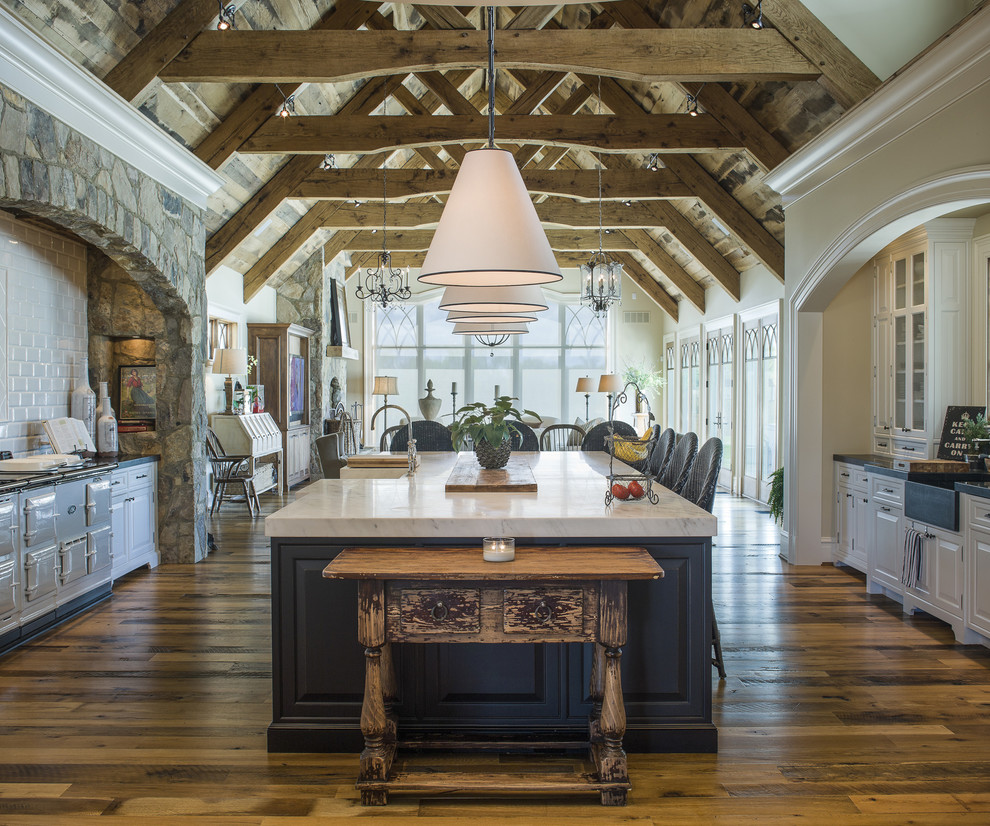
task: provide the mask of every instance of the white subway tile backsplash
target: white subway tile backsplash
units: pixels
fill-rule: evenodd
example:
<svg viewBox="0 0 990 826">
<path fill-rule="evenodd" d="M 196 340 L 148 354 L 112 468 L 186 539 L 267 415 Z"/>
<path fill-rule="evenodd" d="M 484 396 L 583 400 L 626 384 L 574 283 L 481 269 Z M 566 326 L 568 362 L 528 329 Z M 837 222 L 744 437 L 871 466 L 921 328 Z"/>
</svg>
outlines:
<svg viewBox="0 0 990 826">
<path fill-rule="evenodd" d="M 6 213 L 0 213 L 0 306 L 7 310 L 0 314 L 0 448 L 18 454 L 39 449 L 43 431 L 40 420 L 68 414 L 70 393 L 76 381 L 75 366 L 88 349 L 85 246 L 66 237 L 24 224 Z"/>
</svg>

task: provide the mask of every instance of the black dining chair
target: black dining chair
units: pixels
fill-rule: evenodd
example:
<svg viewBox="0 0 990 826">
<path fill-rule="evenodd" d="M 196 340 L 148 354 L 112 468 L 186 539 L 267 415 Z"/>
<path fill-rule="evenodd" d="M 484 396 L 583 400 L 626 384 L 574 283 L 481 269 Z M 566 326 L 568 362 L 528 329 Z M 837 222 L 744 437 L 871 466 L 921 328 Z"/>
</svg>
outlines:
<svg viewBox="0 0 990 826">
<path fill-rule="evenodd" d="M 719 476 L 723 449 L 721 440 L 714 437 L 706 441 L 699 450 L 681 494 L 682 497 L 711 513 L 713 509 L 714 499 Z M 726 680 L 726 674 L 718 625 L 713 604 L 709 604 L 712 628 L 712 646 L 713 652 L 712 663 L 717 669 L 720 680 Z"/>
<path fill-rule="evenodd" d="M 554 424 L 545 428 L 540 435 L 540 451 L 579 451 L 585 434 L 583 428 L 570 424 Z"/>
<path fill-rule="evenodd" d="M 675 446 L 672 456 L 665 471 L 658 481 L 663 486 L 669 488 L 672 492 L 680 494 L 686 481 L 697 453 L 698 443 L 697 435 L 691 431 L 682 436 Z"/>
<path fill-rule="evenodd" d="M 586 433 L 581 445 L 581 450 L 585 452 L 599 451 L 610 452 L 606 438 L 612 434 L 614 427 L 614 435 L 628 438 L 637 439 L 638 435 L 633 427 L 627 423 L 618 421 L 600 423 Z"/>
<path fill-rule="evenodd" d="M 513 419 L 510 423 L 516 430 L 512 432 L 512 450 L 516 451 L 535 452 L 540 452 L 540 442 L 534 430 L 528 425 L 523 422 Z"/>
<path fill-rule="evenodd" d="M 436 421 L 428 420 L 412 422 L 413 437 L 416 441 L 417 451 L 430 452 L 454 452 L 451 434 L 448 427 Z M 392 438 L 390 452 L 403 452 L 407 450 L 409 434 L 407 425 L 402 425 Z"/>
<path fill-rule="evenodd" d="M 658 482 L 669 464 L 673 455 L 675 434 L 672 428 L 668 428 L 659 435 L 647 460 L 644 472 Z"/>
</svg>

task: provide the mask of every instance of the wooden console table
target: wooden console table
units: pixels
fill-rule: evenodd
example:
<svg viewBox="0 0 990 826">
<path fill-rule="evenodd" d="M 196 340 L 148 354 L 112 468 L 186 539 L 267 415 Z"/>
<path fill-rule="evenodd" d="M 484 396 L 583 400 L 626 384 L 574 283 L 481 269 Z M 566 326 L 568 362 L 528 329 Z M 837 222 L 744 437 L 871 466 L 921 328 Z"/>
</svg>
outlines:
<svg viewBox="0 0 990 826">
<path fill-rule="evenodd" d="M 636 547 L 534 547 L 517 549 L 515 560 L 505 563 L 484 562 L 479 548 L 346 548 L 322 572 L 327 579 L 358 579 L 358 638 L 365 647 L 365 681 L 361 720 L 364 743 L 357 785 L 364 805 L 387 805 L 389 791 L 471 790 L 476 791 L 599 791 L 603 805 L 624 805 L 630 786 L 622 740 L 626 727 L 620 675 L 621 646 L 625 644 L 627 623 L 627 581 L 659 579 L 664 573 L 645 549 Z M 440 772 L 399 774 L 391 771 L 397 744 L 397 723 L 392 708 L 397 692 L 390 648 L 392 642 L 493 643 L 518 642 L 594 642 L 590 692 L 594 704 L 589 723 L 590 755 L 595 773 L 563 781 L 534 779 L 532 775 L 466 776 Z"/>
</svg>

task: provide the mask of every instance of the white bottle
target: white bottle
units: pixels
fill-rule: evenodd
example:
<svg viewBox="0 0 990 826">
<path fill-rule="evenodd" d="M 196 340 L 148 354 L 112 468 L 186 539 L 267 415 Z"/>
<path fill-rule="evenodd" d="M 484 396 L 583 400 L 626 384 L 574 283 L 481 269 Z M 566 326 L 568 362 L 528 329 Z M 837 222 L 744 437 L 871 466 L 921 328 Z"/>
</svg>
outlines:
<svg viewBox="0 0 990 826">
<path fill-rule="evenodd" d="M 88 360 L 87 356 L 82 356 L 77 363 L 77 385 L 71 394 L 70 411 L 70 416 L 83 422 L 91 438 L 95 441 L 96 437 L 96 396 L 89 384 L 88 365 Z"/>
<path fill-rule="evenodd" d="M 108 382 L 100 382 L 100 397 L 99 416 L 96 429 L 97 433 L 96 444 L 98 453 L 102 455 L 115 455 L 118 451 L 118 436 L 117 421 L 114 415 L 108 393 Z"/>
</svg>

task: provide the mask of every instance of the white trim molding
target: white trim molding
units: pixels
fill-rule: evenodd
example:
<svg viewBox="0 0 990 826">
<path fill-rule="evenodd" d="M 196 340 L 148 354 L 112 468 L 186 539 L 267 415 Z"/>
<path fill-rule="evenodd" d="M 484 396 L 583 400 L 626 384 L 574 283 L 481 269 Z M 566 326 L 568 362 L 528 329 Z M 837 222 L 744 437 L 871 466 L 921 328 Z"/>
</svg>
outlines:
<svg viewBox="0 0 990 826">
<path fill-rule="evenodd" d="M 149 176 L 195 206 L 205 209 L 208 197 L 224 186 L 223 178 L 96 77 L 61 54 L 6 9 L 0 6 L 0 82 L 67 125 Z"/>
<path fill-rule="evenodd" d="M 799 200 L 935 115 L 986 82 L 990 74 L 990 4 L 966 24 L 899 74 L 892 77 L 830 127 L 764 176 L 763 182 L 782 196 L 785 207 Z"/>
</svg>

